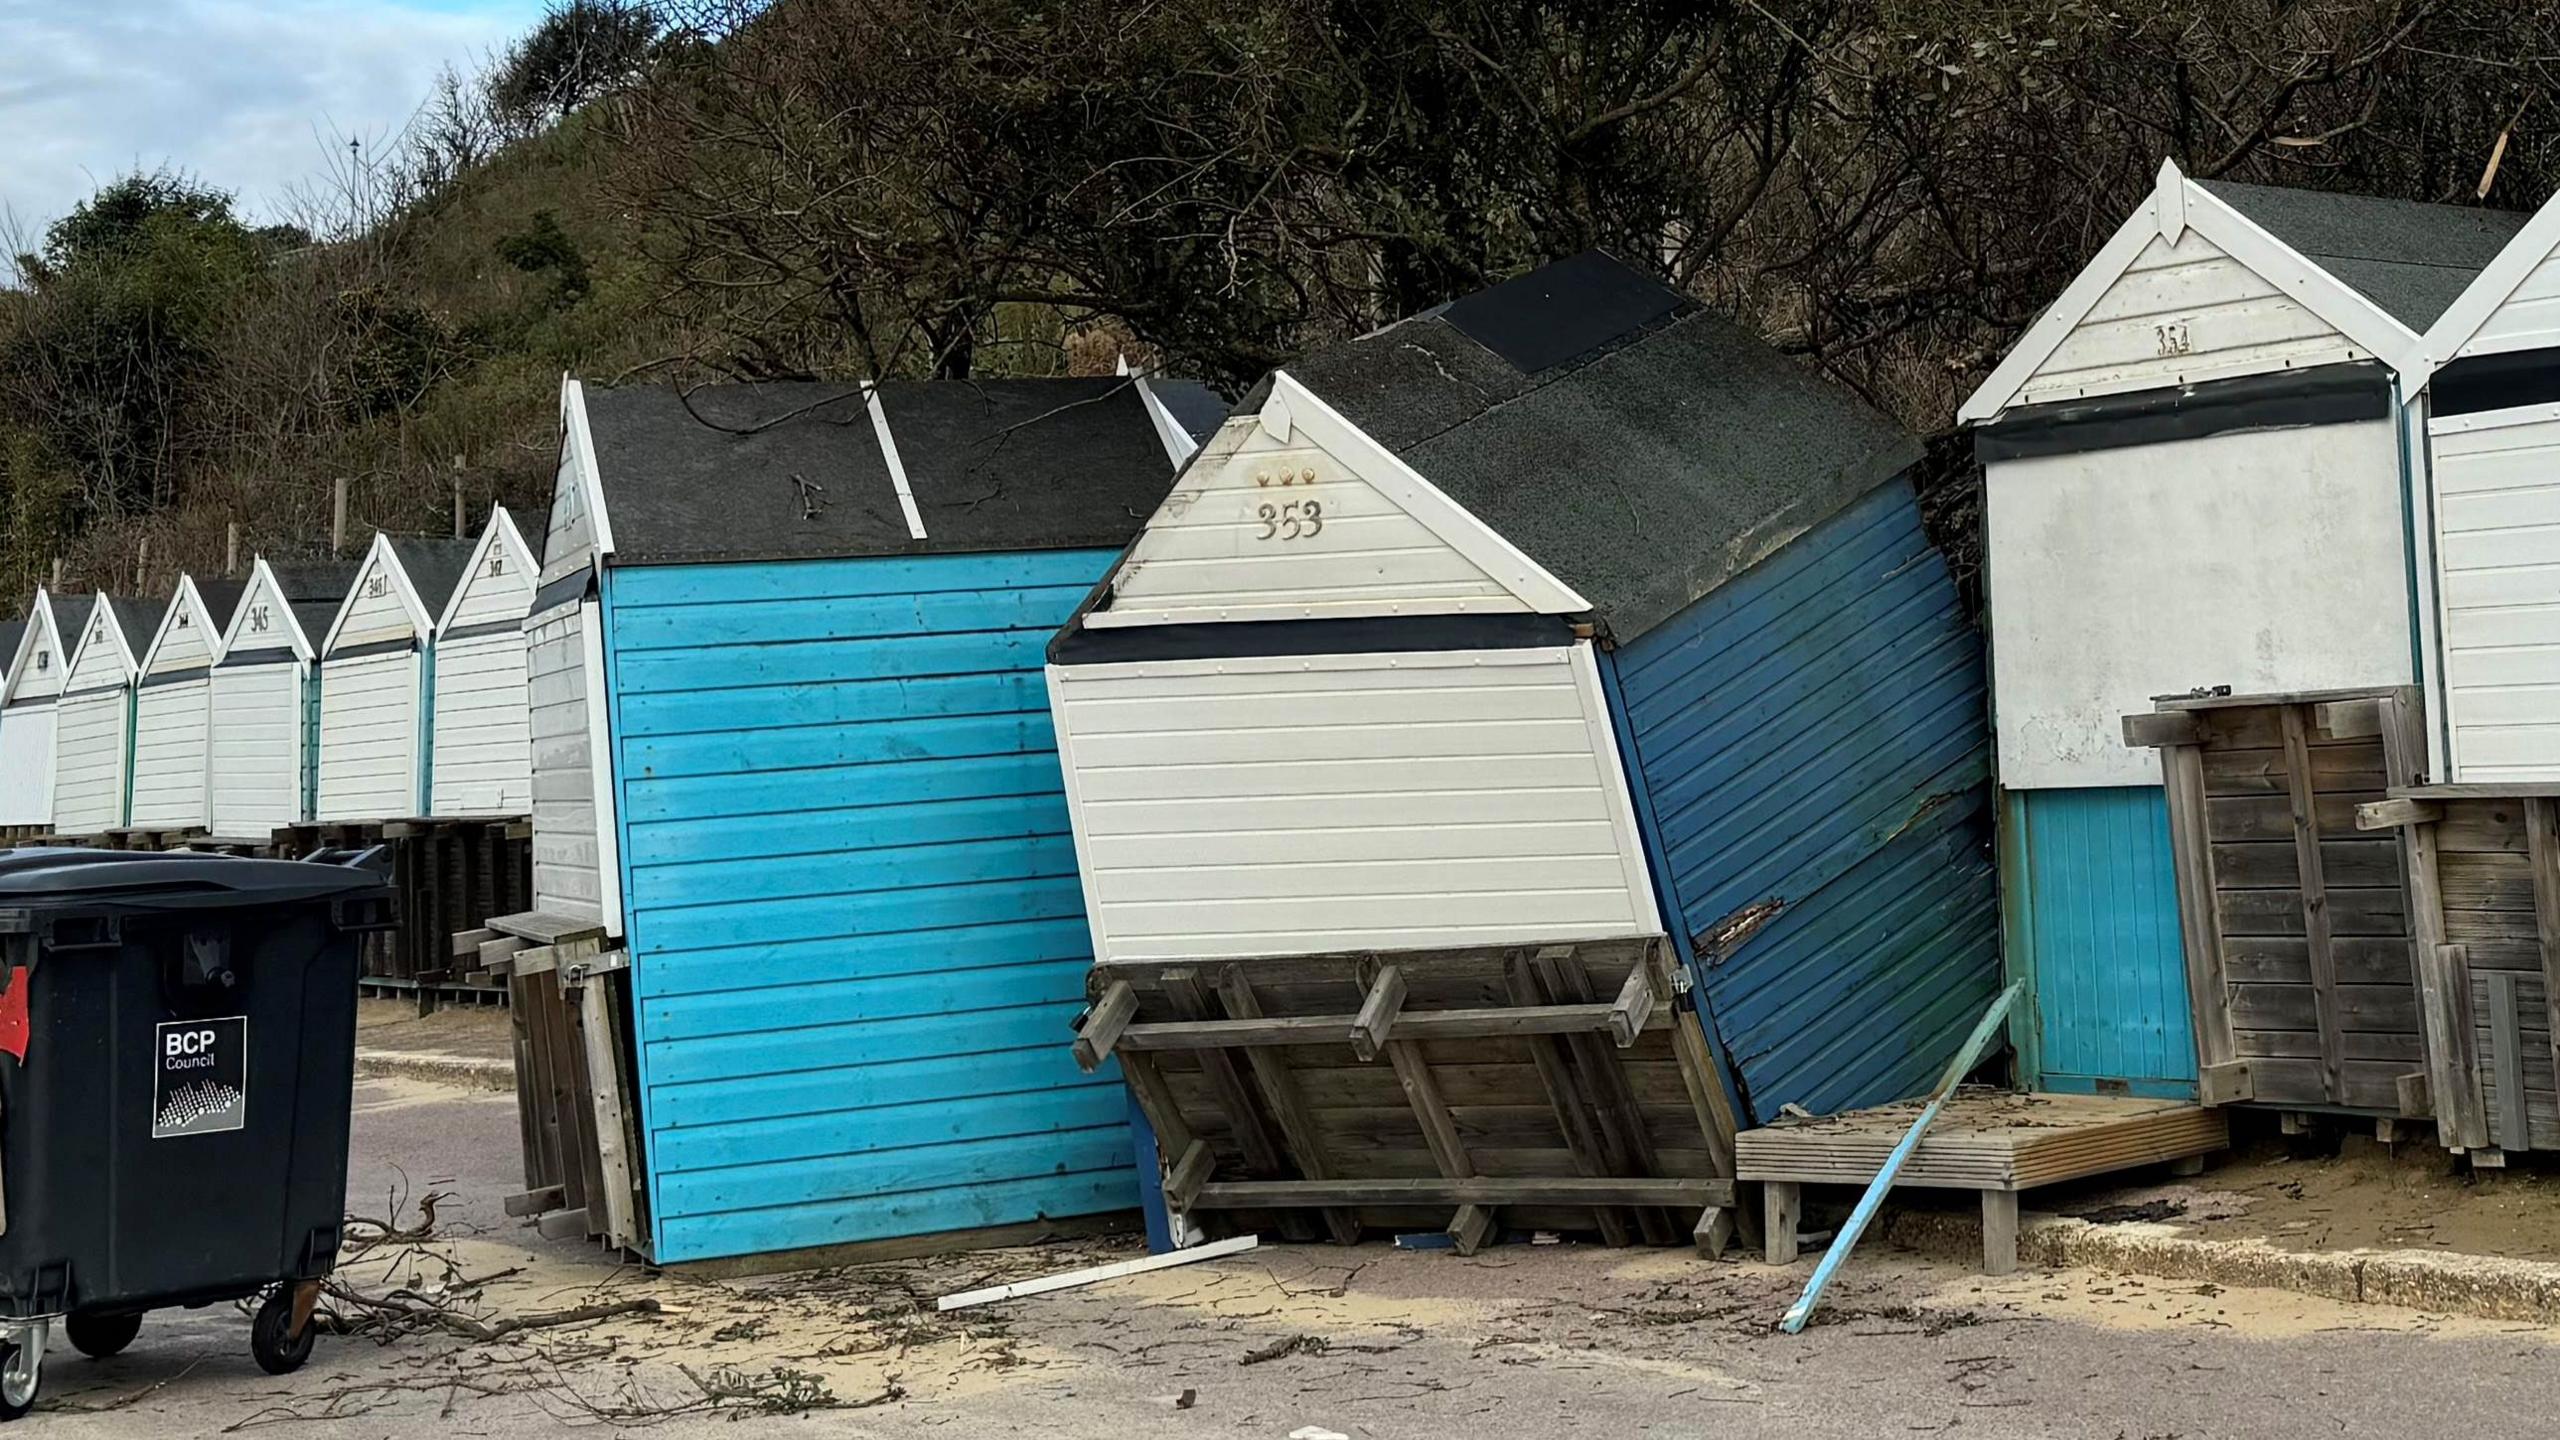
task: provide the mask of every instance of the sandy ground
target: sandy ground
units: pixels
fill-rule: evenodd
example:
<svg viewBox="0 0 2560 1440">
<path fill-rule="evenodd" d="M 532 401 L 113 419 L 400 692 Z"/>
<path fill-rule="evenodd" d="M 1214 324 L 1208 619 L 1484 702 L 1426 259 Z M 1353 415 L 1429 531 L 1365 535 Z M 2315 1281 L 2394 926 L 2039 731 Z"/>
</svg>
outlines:
<svg viewBox="0 0 2560 1440">
<path fill-rule="evenodd" d="M 446 1008 L 422 1018 L 411 1001 L 364 999 L 358 1005 L 358 1041 L 363 1048 L 412 1054 L 438 1054 L 476 1060 L 507 1060 L 512 1058 L 512 1034 L 508 1013 L 500 1008 L 475 1006 Z"/>
<path fill-rule="evenodd" d="M 346 1276 L 368 1295 L 402 1287 L 489 1322 L 646 1298 L 659 1312 L 518 1333 L 492 1343 L 433 1333 L 393 1341 L 326 1337 L 308 1368 L 285 1380 L 263 1376 L 247 1358 L 245 1318 L 226 1310 L 154 1315 L 131 1352 L 103 1362 L 57 1351 L 37 1423 L 61 1435 L 526 1436 L 580 1427 L 608 1434 L 732 1435 L 728 1421 L 789 1416 L 827 1435 L 1112 1437 L 1335 1434 L 1347 1437 L 1621 1435 L 2301 1436 L 2457 1428 L 2471 1437 L 2541 1434 L 2560 1333 L 2261 1292 L 2072 1271 L 1996 1281 L 1880 1248 L 1859 1254 L 1807 1335 L 1779 1337 L 1769 1327 L 1810 1271 L 1582 1246 L 1505 1246 L 1464 1261 L 1451 1253 L 1293 1246 L 945 1316 L 930 1310 L 933 1295 L 1131 1254 L 1121 1243 L 1089 1241 L 746 1282 L 691 1282 L 615 1265 L 585 1246 L 545 1242 L 498 1211 L 514 1175 L 512 1100 L 408 1082 L 360 1083 L 350 1211 L 411 1225 L 437 1194 L 432 1235 L 377 1249 Z"/>
</svg>

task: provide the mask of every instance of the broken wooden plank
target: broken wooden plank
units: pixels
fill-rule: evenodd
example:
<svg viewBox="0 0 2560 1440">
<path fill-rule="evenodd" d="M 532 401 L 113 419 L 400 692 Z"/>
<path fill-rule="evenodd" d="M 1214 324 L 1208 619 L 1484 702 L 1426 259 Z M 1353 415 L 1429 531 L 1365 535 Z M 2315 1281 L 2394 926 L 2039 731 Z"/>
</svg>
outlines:
<svg viewBox="0 0 2560 1440">
<path fill-rule="evenodd" d="M 2323 702 L 2312 705 L 2315 727 L 2329 738 L 2339 740 L 2379 737 L 2384 734 L 2383 700 L 2380 696 L 2360 699 Z"/>
<path fill-rule="evenodd" d="M 2359 830 L 2370 831 L 2433 823 L 2443 818 L 2443 806 L 2435 801 L 2396 797 L 2359 803 L 2356 808 L 2356 825 Z"/>
<path fill-rule="evenodd" d="M 1387 1042 L 1389 1031 L 1396 1021 L 1407 994 L 1407 983 L 1400 967 L 1390 964 L 1380 967 L 1349 1030 L 1349 1043 L 1355 1055 L 1364 1062 L 1373 1062 Z"/>
<path fill-rule="evenodd" d="M 2517 982 L 2514 972 L 2496 971 L 2487 976 L 2492 1040 L 2490 1061 L 2497 1081 L 2491 1135 L 2493 1143 L 2505 1151 L 2519 1151 L 2531 1148 L 2527 1126 L 2527 1102 Z"/>
<path fill-rule="evenodd" d="M 1640 963 L 1632 968 L 1613 1005 L 1610 1029 L 1618 1049 L 1630 1048 L 1649 1023 L 1657 1000 L 1646 967 Z"/>
<path fill-rule="evenodd" d="M 1115 980 L 1102 998 L 1087 1012 L 1078 1028 L 1072 1047 L 1074 1057 L 1082 1072 L 1093 1073 L 1108 1058 L 1137 1011 L 1138 1002 L 1135 990 L 1126 980 Z"/>
<path fill-rule="evenodd" d="M 508 1217 L 523 1218 L 536 1216 L 560 1206 L 563 1197 L 561 1187 L 555 1185 L 530 1190 L 506 1197 L 503 1203 L 504 1212 Z"/>
<path fill-rule="evenodd" d="M 1123 1051 L 1169 1051 L 1341 1044 L 1360 1018 L 1355 1014 L 1315 1016 L 1131 1023 L 1120 1034 L 1117 1047 Z M 1416 1041 L 1562 1035 L 1616 1031 L 1617 1011 L 1613 1004 L 1590 1003 L 1399 1012 L 1393 1026 L 1396 1038 Z M 1648 1024 L 1661 1024 L 1658 1014 Z"/>
<path fill-rule="evenodd" d="M 590 1233 L 586 1211 L 581 1208 L 553 1210 L 542 1214 L 537 1221 L 537 1232 L 546 1240 L 574 1240 L 586 1238 Z"/>
<path fill-rule="evenodd" d="M 2299 878 L 2301 911 L 2306 935 L 2322 1070 L 2327 1101 L 2344 1103 L 2344 1039 L 2319 826 L 2313 788 L 2306 718 L 2302 706 L 2287 706 L 2280 712 Z"/>
<path fill-rule="evenodd" d="M 497 931 L 481 928 L 456 932 L 450 938 L 450 953 L 453 958 L 467 958 L 480 953 L 487 943 L 500 938 Z"/>
<path fill-rule="evenodd" d="M 1166 1174 L 1163 1187 L 1168 1207 L 1178 1212 L 1189 1209 L 1200 1188 L 1210 1180 L 1214 1163 L 1213 1153 L 1205 1142 L 1194 1139 L 1185 1146 L 1176 1162 Z"/>
<path fill-rule="evenodd" d="M 2196 745 L 2203 739 L 2203 730 L 2196 715 L 2187 711 L 2159 711 L 2128 714 L 2122 717 L 2123 738 L 2127 747 L 2136 749 Z"/>
<path fill-rule="evenodd" d="M 2202 752 L 2194 745 L 2163 748 L 2163 770 L 2171 817 L 2170 836 L 2192 1027 L 2200 1066 L 2225 1064 L 2237 1058 L 2234 1028 L 2230 1016 Z"/>
<path fill-rule="evenodd" d="M 1493 1210 L 1480 1205 L 1468 1204 L 1460 1207 L 1447 1228 L 1454 1250 L 1463 1257 L 1474 1255 L 1494 1232 L 1495 1219 Z"/>
<path fill-rule="evenodd" d="M 2201 1105 L 2212 1107 L 2248 1102 L 2256 1097 L 2248 1061 L 2233 1061 L 2199 1067 L 2198 1100 Z"/>
<path fill-rule="evenodd" d="M 2396 1096 L 2401 1116 L 2411 1118 L 2427 1118 L 2433 1115 L 2429 1075 L 2423 1072 L 2400 1075 L 2395 1084 Z"/>
<path fill-rule="evenodd" d="M 942 1296 L 936 1302 L 937 1311 L 944 1312 L 1077 1287 L 1235 1255 L 1258 1247 L 1259 1237 L 1250 1235 L 1212 1242 L 1195 1247 L 971 1291 Z"/>
<path fill-rule="evenodd" d="M 1324 1181 L 1332 1176 L 1332 1165 L 1325 1148 L 1323 1134 L 1308 1112 L 1284 1056 L 1271 1048 L 1249 1048 L 1246 1058 L 1295 1165 L 1307 1181 Z M 1255 1021 L 1263 1017 L 1252 983 L 1241 966 L 1230 965 L 1221 970 L 1216 989 L 1232 1020 Z M 1362 1231 L 1358 1219 L 1348 1208 L 1326 1208 L 1323 1219 L 1337 1244 L 1356 1244 Z"/>
</svg>

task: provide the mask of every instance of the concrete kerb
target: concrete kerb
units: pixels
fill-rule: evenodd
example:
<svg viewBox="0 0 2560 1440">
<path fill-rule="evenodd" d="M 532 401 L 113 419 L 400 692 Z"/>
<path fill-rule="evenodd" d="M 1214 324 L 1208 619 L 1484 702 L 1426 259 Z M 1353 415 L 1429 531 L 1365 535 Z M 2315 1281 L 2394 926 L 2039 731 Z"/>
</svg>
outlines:
<svg viewBox="0 0 2560 1440">
<path fill-rule="evenodd" d="M 512 1092 L 516 1086 L 513 1062 L 424 1052 L 390 1051 L 358 1048 L 354 1073 L 363 1078 L 404 1079 L 490 1092 Z"/>
<path fill-rule="evenodd" d="M 2078 1268 L 2238 1287 L 2272 1288 L 2349 1303 L 2389 1305 L 2496 1320 L 2560 1325 L 2560 1263 L 2411 1250 L 2313 1252 L 2284 1250 L 2260 1240 L 2209 1240 L 2183 1235 L 2172 1225 L 2153 1223 L 2097 1224 L 2065 1216 L 2023 1216 L 2018 1250 L 2021 1263 L 2048 1268 Z M 1979 1259 L 1979 1223 L 1950 1212 L 1906 1211 L 1889 1216 L 1885 1235 L 1896 1245 L 1951 1258 Z"/>
</svg>

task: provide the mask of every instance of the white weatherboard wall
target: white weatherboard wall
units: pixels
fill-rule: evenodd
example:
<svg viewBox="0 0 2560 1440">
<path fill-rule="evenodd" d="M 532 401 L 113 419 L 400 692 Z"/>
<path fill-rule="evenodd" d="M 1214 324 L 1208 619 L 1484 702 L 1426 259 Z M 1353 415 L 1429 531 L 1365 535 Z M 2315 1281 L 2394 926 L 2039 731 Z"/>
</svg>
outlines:
<svg viewBox="0 0 2560 1440">
<path fill-rule="evenodd" d="M 273 572 L 261 562 L 241 600 L 211 685 L 212 731 L 210 741 L 211 829 L 221 837 L 257 837 L 303 819 L 303 781 L 308 663 L 304 653 L 317 638 L 300 635 L 289 598 L 278 590 Z"/>
<path fill-rule="evenodd" d="M 2451 751 L 2451 782 L 2487 784 L 2560 780 L 2560 406 L 2545 405 L 2436 419 L 2430 426 L 2441 572 L 2439 594 L 2445 700 Z"/>
<path fill-rule="evenodd" d="M 440 628 L 435 654 L 430 813 L 439 816 L 523 816 L 532 808 L 532 773 L 525 618 L 535 594 L 534 564 L 505 510 L 495 516 Z"/>
<path fill-rule="evenodd" d="M 67 669 L 59 638 L 54 632 L 50 600 L 40 592 L 15 664 L 0 692 L 0 825 L 50 825 L 52 820 L 58 698 Z"/>
<path fill-rule="evenodd" d="M 209 782 L 210 668 L 220 642 L 192 585 L 182 585 L 147 658 L 136 698 L 131 818 L 137 827 L 205 827 L 209 825 Z"/>
<path fill-rule="evenodd" d="M 2123 744 L 2121 716 L 2150 708 L 2155 695 L 2226 683 L 2240 693 L 2411 683 L 2410 616 L 2396 442 L 2389 419 L 2309 428 L 2244 432 L 2137 447 L 1993 462 L 1986 476 L 1986 554 L 2001 784 L 2010 789 L 2159 785 L 2158 756 Z"/>
<path fill-rule="evenodd" d="M 1597 938 L 1658 933 L 1659 924 L 1630 799 L 1588 644 L 1560 648 L 1225 659 L 1051 667 L 1048 674 L 1097 956 L 1107 960 L 1288 954 Z"/>
<path fill-rule="evenodd" d="M 133 673 L 106 605 L 94 602 L 89 610 L 58 709 L 54 783 L 55 829 L 63 834 L 95 834 L 125 825 Z"/>
<path fill-rule="evenodd" d="M 2156 233 L 2134 261 L 2037 371 L 2015 403 L 2033 404 L 2191 384 L 2201 380 L 2372 358 L 2328 321 L 2190 227 L 2175 242 Z"/>
<path fill-rule="evenodd" d="M 588 638 L 599 631 L 594 604 L 561 604 L 534 618 L 528 629 L 527 665 L 532 756 L 533 874 L 534 905 L 538 911 L 570 918 L 602 920 L 618 929 L 618 906 L 609 905 L 608 868 L 602 857 L 593 716 L 589 705 L 591 665 L 587 656 Z"/>
<path fill-rule="evenodd" d="M 411 650 L 327 661 L 323 668 L 317 819 L 324 821 L 375 820 L 407 816 L 417 809 L 420 732 L 421 654 Z"/>
</svg>

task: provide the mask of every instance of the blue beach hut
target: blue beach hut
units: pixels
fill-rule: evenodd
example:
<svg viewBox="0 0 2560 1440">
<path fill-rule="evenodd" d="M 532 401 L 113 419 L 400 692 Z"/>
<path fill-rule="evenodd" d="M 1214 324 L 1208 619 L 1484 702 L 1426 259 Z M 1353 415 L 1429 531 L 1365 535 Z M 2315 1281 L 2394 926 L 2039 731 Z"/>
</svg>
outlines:
<svg viewBox="0 0 2560 1440">
<path fill-rule="evenodd" d="M 1161 498 L 1192 442 L 1150 382 L 1105 378 L 564 390 L 562 461 L 529 631 L 538 909 L 597 921 L 631 956 L 639 1105 L 654 1258 L 664 1264 L 759 1255 L 808 1260 L 864 1242 L 939 1235 L 950 1246 L 1135 1204 L 1125 1102 L 1117 1078 L 1081 1075 L 1063 1047 L 1090 954 L 1041 671 L 1042 648 Z"/>
</svg>

